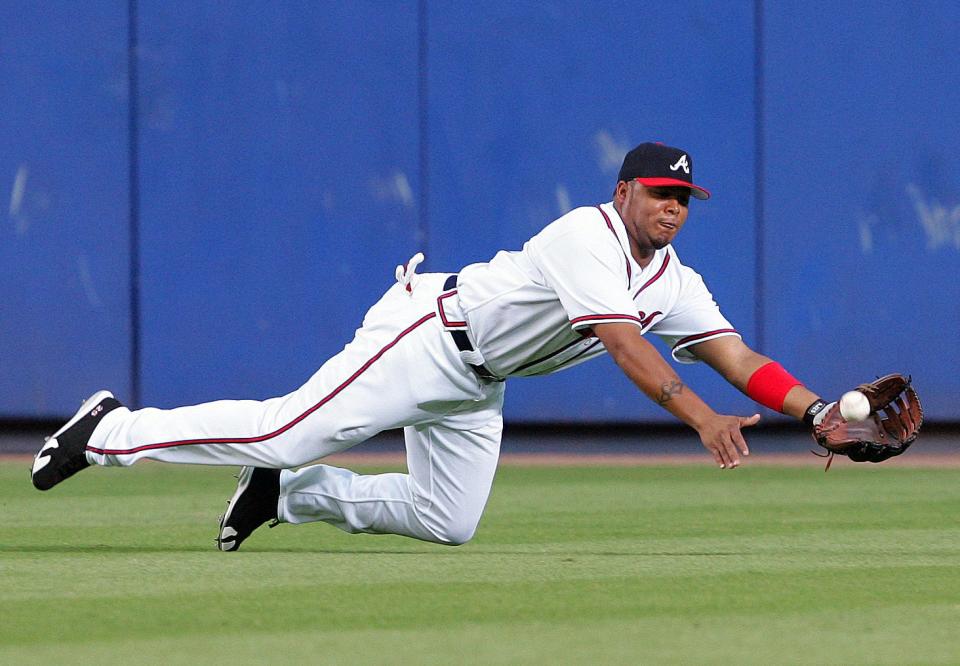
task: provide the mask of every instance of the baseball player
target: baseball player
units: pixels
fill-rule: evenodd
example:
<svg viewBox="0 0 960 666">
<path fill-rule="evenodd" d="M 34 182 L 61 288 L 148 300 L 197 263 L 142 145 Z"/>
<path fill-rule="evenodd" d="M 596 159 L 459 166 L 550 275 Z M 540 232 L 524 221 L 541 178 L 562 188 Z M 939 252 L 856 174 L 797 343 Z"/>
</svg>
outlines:
<svg viewBox="0 0 960 666">
<path fill-rule="evenodd" d="M 578 208 L 552 222 L 517 251 L 501 251 L 488 262 L 468 265 L 457 274 L 416 274 L 422 254 L 396 269 L 397 281 L 367 313 L 354 339 L 293 393 L 264 401 L 221 401 L 169 410 L 128 410 L 108 391 L 97 392 L 37 453 L 32 471 L 33 484 L 43 491 L 90 465 L 129 466 L 140 460 L 242 466 L 238 485 L 219 524 L 218 548 L 233 551 L 261 524 L 326 522 L 349 532 L 400 534 L 441 544 L 461 544 L 472 538 L 488 498 L 499 455 L 505 382 L 508 377 L 550 374 L 607 352 L 644 394 L 696 431 L 720 469 L 736 468 L 749 451 L 741 431 L 761 418 L 717 414 L 688 387 L 644 336 L 651 332 L 666 341 L 678 363 L 705 361 L 734 386 L 767 407 L 812 423 L 835 411 L 773 360 L 751 350 L 721 313 L 699 274 L 681 262 L 671 242 L 687 221 L 689 198 L 708 199 L 709 191 L 693 183 L 693 161 L 686 151 L 656 143 L 643 143 L 626 154 L 611 202 Z M 384 430 L 403 427 L 409 472 L 363 475 L 314 461 L 351 447 Z"/>
</svg>

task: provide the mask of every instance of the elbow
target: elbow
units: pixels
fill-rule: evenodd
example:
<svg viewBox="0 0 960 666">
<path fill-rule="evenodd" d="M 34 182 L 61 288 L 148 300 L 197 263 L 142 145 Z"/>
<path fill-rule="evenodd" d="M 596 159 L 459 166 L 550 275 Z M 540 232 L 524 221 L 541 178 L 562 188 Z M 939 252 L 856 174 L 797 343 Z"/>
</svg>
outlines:
<svg viewBox="0 0 960 666">
<path fill-rule="evenodd" d="M 643 338 L 639 327 L 629 323 L 606 323 L 594 326 L 594 332 L 603 344 L 607 352 L 620 367 L 625 369 L 630 366 L 637 365 L 647 365 L 651 352 L 660 358 L 652 344 Z"/>
<path fill-rule="evenodd" d="M 631 369 L 642 372 L 649 372 L 655 364 L 664 360 L 648 341 L 637 335 L 635 340 L 617 340 L 616 343 L 607 348 L 608 353 L 617 365 L 625 371 Z"/>
<path fill-rule="evenodd" d="M 620 363 L 622 359 L 629 355 L 632 346 L 626 342 L 623 338 L 618 337 L 610 341 L 602 341 L 607 352 L 615 362 Z"/>
</svg>

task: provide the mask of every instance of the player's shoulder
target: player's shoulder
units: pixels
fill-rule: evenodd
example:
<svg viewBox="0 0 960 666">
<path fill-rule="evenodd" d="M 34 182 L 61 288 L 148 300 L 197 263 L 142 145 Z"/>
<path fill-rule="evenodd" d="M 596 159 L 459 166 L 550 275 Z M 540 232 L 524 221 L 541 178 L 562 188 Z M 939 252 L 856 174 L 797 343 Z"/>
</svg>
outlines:
<svg viewBox="0 0 960 666">
<path fill-rule="evenodd" d="M 682 262 L 675 247 L 671 244 L 664 248 L 669 257 L 667 271 L 673 274 L 675 280 L 685 289 L 698 289 L 704 285 L 704 280 L 700 273 L 690 266 Z"/>
<path fill-rule="evenodd" d="M 603 216 L 598 206 L 581 206 L 571 210 L 555 220 L 552 224 L 557 224 L 561 226 L 581 226 L 585 223 L 594 223 L 604 227 Z"/>
<path fill-rule="evenodd" d="M 569 237 L 575 237 L 584 238 L 590 235 L 596 227 L 596 221 L 593 217 L 600 221 L 600 225 L 603 225 L 603 219 L 596 207 L 582 206 L 565 213 L 541 229 L 531 240 L 541 242 L 551 242 L 560 238 Z"/>
<path fill-rule="evenodd" d="M 545 240 L 565 236 L 573 235 L 581 237 L 588 237 L 596 234 L 605 239 L 610 233 L 606 226 L 603 216 L 597 206 L 581 206 L 571 210 L 547 225 L 538 235 Z M 607 235 L 600 234 L 600 231 Z"/>
</svg>

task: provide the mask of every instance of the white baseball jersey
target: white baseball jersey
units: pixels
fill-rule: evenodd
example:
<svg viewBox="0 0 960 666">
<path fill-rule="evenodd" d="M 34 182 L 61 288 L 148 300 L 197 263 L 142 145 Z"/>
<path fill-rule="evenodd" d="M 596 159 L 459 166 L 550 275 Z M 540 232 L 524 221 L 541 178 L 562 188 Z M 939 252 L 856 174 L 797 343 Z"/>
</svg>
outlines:
<svg viewBox="0 0 960 666">
<path fill-rule="evenodd" d="M 739 335 L 723 316 L 699 274 L 681 263 L 671 245 L 657 251 L 648 266 L 642 269 L 631 256 L 626 228 L 611 202 L 600 206 L 577 208 L 544 228 L 518 251 L 500 251 L 490 262 L 469 265 L 460 272 L 457 288 L 459 303 L 450 298 L 445 324 L 454 329 L 458 321 L 465 326 L 486 367 L 497 376 L 542 375 L 564 369 L 605 352 L 603 346 L 589 328 L 597 323 L 628 322 L 640 327 L 642 333 L 653 332 L 667 342 L 676 361 L 690 363 L 698 361 L 687 348 L 696 343 L 726 335 Z"/>
</svg>

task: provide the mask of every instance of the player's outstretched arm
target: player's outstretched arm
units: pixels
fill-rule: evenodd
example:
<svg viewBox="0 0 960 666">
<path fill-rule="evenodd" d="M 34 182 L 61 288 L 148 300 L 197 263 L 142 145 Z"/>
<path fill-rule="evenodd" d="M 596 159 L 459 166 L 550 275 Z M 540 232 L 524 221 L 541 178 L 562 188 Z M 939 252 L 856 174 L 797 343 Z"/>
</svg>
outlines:
<svg viewBox="0 0 960 666">
<path fill-rule="evenodd" d="M 741 463 L 741 455 L 748 455 L 748 448 L 740 428 L 755 425 L 761 416 L 742 417 L 717 414 L 683 382 L 655 348 L 643 338 L 636 326 L 625 323 L 596 324 L 593 329 L 613 359 L 628 377 L 649 397 L 682 421 L 697 430 L 703 444 L 722 468 L 735 468 Z"/>
<path fill-rule="evenodd" d="M 777 363 L 751 349 L 736 337 L 726 336 L 691 346 L 691 351 L 713 367 L 732 384 L 761 404 L 804 421 L 813 427 L 813 438 L 827 450 L 830 457 L 825 469 L 829 469 L 833 454 L 845 455 L 855 462 L 880 462 L 901 454 L 916 440 L 923 422 L 923 413 L 919 398 L 908 377 L 894 373 L 860 385 L 829 404 L 802 385 Z"/>
<path fill-rule="evenodd" d="M 770 408 L 802 421 L 808 408 L 819 400 L 819 396 L 792 378 L 773 360 L 752 350 L 737 336 L 725 336 L 691 346 L 690 351 L 713 368 L 730 383 L 748 396 Z"/>
</svg>

